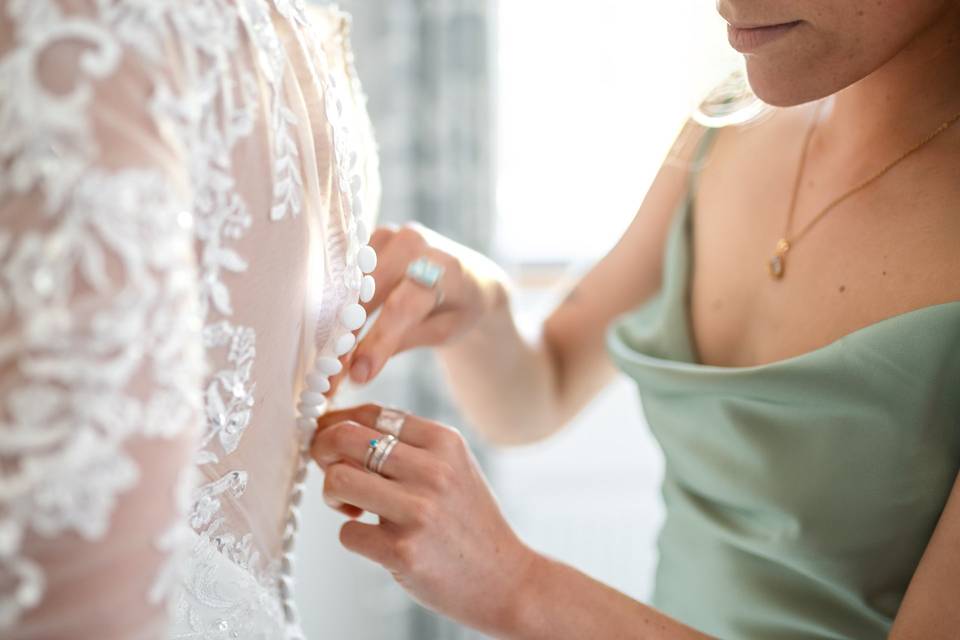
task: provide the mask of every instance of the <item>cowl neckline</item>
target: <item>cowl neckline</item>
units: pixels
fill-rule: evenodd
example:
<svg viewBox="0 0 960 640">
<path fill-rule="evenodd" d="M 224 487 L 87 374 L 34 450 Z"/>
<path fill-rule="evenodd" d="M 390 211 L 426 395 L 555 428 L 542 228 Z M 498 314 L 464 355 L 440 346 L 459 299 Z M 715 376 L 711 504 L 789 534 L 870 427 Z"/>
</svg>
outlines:
<svg viewBox="0 0 960 640">
<path fill-rule="evenodd" d="M 691 240 L 690 228 L 693 202 L 685 204 L 678 213 L 678 229 L 674 230 L 673 242 L 676 246 L 676 263 L 682 268 L 672 284 L 675 291 L 670 294 L 680 298 L 675 303 L 682 320 L 687 347 L 688 362 L 678 362 L 705 369 L 734 373 L 754 373 L 776 368 L 802 364 L 806 362 L 830 357 L 835 350 L 852 341 L 869 340 L 875 335 L 889 340 L 891 333 L 902 330 L 910 333 L 913 321 L 929 315 L 945 314 L 949 317 L 955 314 L 958 328 L 960 328 L 960 301 L 951 301 L 926 306 L 893 315 L 845 334 L 822 346 L 797 355 L 757 365 L 739 366 L 713 365 L 702 363 L 697 352 L 689 306 L 692 269 Z"/>
<path fill-rule="evenodd" d="M 922 353 L 935 343 L 937 353 L 948 347 L 960 351 L 960 300 L 926 306 L 891 316 L 848 333 L 819 348 L 772 362 L 746 366 L 711 365 L 700 362 L 695 348 L 688 305 L 691 269 L 690 215 L 694 199 L 688 198 L 679 206 L 672 222 L 665 253 L 664 279 L 661 291 L 645 304 L 613 323 L 608 336 L 608 345 L 617 360 L 633 375 L 637 365 L 655 370 L 716 380 L 755 377 L 763 378 L 813 368 L 835 369 L 853 353 L 890 353 L 883 360 L 899 359 L 899 354 L 919 361 Z"/>
</svg>

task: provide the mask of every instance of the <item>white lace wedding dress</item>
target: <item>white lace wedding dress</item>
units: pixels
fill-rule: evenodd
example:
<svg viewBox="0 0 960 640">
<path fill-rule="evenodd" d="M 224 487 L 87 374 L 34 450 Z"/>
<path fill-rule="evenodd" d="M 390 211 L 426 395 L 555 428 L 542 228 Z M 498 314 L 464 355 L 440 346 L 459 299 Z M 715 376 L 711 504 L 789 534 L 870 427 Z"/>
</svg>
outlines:
<svg viewBox="0 0 960 640">
<path fill-rule="evenodd" d="M 326 405 L 321 394 L 365 318 L 357 301 L 372 296 L 375 256 L 366 244 L 378 188 L 370 127 L 348 48 L 348 20 L 334 9 L 308 10 L 300 0 L 0 0 L 0 637 L 7 639 L 278 639 L 300 637 L 292 599 L 291 556 L 311 429 Z"/>
</svg>

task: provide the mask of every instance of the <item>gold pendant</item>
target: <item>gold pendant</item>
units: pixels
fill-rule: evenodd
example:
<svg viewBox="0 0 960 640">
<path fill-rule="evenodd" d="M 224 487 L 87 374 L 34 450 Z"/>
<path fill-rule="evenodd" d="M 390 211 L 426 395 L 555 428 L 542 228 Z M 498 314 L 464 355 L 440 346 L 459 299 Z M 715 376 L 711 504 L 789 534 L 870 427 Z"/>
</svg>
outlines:
<svg viewBox="0 0 960 640">
<path fill-rule="evenodd" d="M 770 275 L 774 280 L 778 280 L 782 279 L 785 273 L 785 257 L 790 248 L 789 242 L 785 239 L 778 240 L 775 256 L 768 262 L 768 271 Z"/>
<path fill-rule="evenodd" d="M 768 270 L 772 278 L 776 280 L 782 279 L 784 272 L 784 261 L 782 256 L 776 255 L 768 262 Z"/>
</svg>

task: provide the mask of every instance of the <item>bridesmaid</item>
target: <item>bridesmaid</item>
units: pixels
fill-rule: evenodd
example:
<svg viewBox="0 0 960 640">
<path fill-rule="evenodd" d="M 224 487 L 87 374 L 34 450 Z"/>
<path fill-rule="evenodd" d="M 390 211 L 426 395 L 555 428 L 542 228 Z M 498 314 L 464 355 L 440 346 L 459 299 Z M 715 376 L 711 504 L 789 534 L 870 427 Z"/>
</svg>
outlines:
<svg viewBox="0 0 960 640">
<path fill-rule="evenodd" d="M 955 638 L 960 631 L 960 492 L 955 486 L 960 460 L 960 225 L 960 3 L 955 0 L 718 0 L 733 46 L 744 54 L 751 88 L 769 106 L 766 118 L 709 132 L 689 124 L 625 235 L 545 322 L 539 342 L 522 339 L 511 316 L 506 278 L 490 261 L 418 227 L 376 231 L 378 292 L 367 308 L 383 313 L 352 359 L 348 374 L 360 384 L 377 376 L 391 355 L 418 346 L 436 346 L 463 410 L 482 435 L 499 444 L 526 443 L 554 434 L 613 377 L 616 365 L 638 382 L 650 426 L 667 454 L 664 493 L 667 509 L 653 601 L 643 605 L 523 545 L 509 528 L 463 440 L 453 428 L 367 405 L 321 417 L 311 454 L 326 472 L 325 500 L 351 516 L 365 510 L 380 515 L 380 525 L 346 522 L 340 535 L 344 546 L 385 566 L 419 602 L 496 637 L 521 639 L 644 638 Z"/>
</svg>

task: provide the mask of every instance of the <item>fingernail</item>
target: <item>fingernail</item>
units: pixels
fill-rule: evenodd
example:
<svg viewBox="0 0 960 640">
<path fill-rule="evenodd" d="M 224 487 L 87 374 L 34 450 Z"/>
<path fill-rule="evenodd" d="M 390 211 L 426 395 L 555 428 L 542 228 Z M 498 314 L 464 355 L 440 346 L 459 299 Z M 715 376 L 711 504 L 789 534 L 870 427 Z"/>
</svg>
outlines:
<svg viewBox="0 0 960 640">
<path fill-rule="evenodd" d="M 360 356 L 355 358 L 350 370 L 351 377 L 355 383 L 365 383 L 369 377 L 371 368 L 369 358 L 364 356 Z"/>
</svg>

